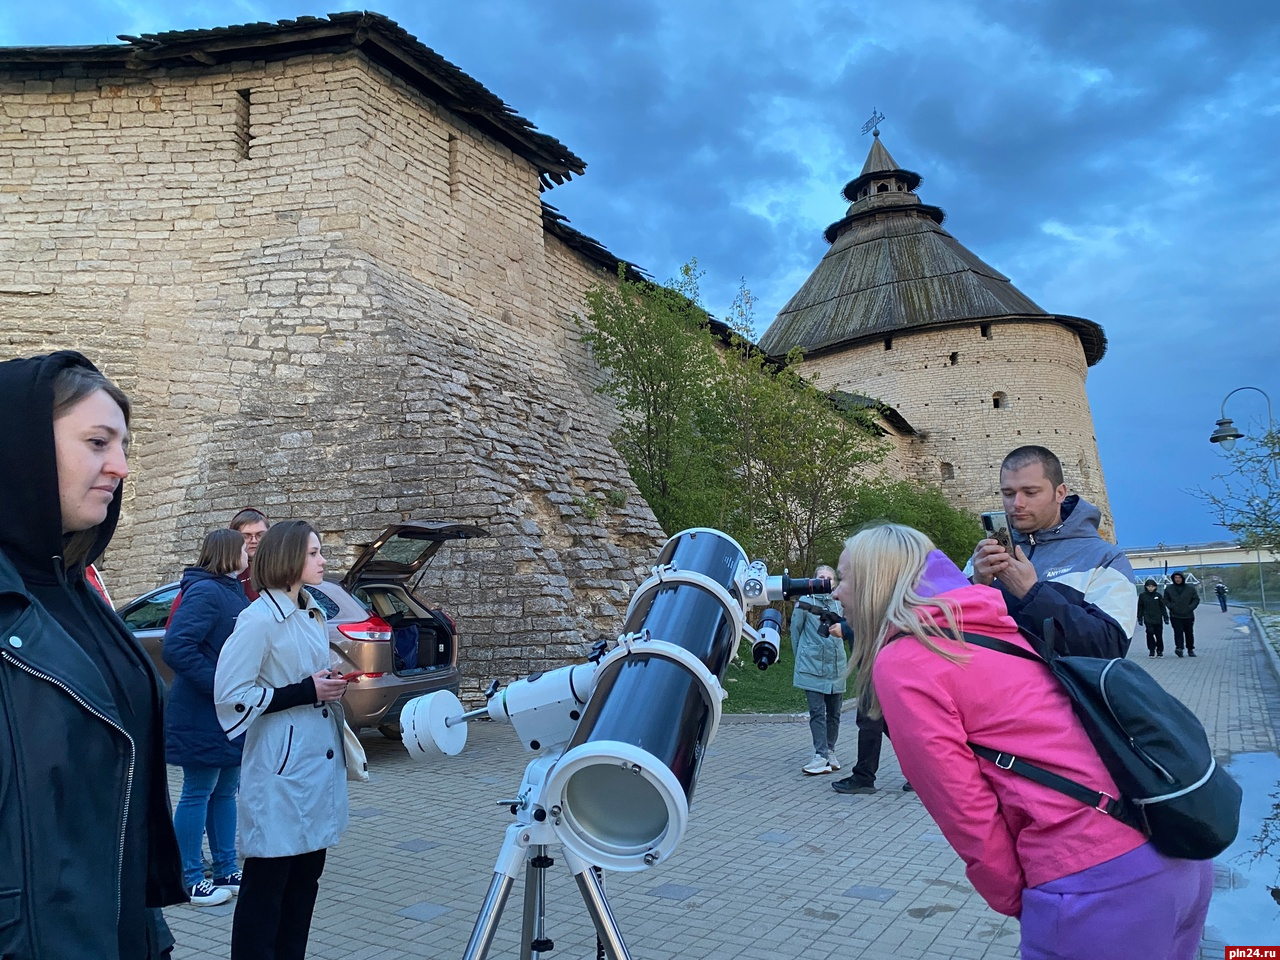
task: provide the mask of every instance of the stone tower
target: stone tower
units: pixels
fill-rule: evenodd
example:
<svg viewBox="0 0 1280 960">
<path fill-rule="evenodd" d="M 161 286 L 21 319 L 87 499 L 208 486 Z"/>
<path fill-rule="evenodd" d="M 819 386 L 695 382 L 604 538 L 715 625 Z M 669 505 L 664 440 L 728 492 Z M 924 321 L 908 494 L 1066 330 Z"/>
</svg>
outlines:
<svg viewBox="0 0 1280 960">
<path fill-rule="evenodd" d="M 799 346 L 806 355 L 801 368 L 824 388 L 871 396 L 901 414 L 897 429 L 886 423 L 896 447 L 889 468 L 941 486 L 955 505 L 974 511 L 999 509 L 997 470 L 1004 453 L 1022 444 L 1041 444 L 1061 458 L 1069 487 L 1101 508 L 1104 534 L 1111 537 L 1112 523 L 1085 385 L 1087 370 L 1104 355 L 1107 340 L 1099 325 L 1089 320 L 1047 313 L 943 229 L 944 212 L 915 195 L 922 177 L 897 165 L 877 134 L 863 168 L 842 192 L 850 204 L 844 217 L 826 228 L 830 250 L 762 337 L 761 348 L 778 357 Z"/>
</svg>

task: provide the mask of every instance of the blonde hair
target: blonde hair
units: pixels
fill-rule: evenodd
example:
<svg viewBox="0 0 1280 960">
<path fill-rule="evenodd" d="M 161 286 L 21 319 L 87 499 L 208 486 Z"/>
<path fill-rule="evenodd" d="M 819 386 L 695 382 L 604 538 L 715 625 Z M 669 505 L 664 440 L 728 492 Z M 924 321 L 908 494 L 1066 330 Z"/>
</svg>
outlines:
<svg viewBox="0 0 1280 960">
<path fill-rule="evenodd" d="M 943 598 L 922 596 L 915 591 L 931 551 L 937 548 L 927 536 L 908 526 L 888 523 L 863 529 L 845 542 L 852 609 L 845 609 L 845 617 L 854 633 L 853 653 L 848 664 L 848 671 L 856 671 L 854 690 L 863 713 L 875 719 L 883 715 L 872 683 L 874 663 L 882 648 L 902 635 L 912 635 L 928 649 L 956 663 L 967 658 L 944 650 L 930 638 L 944 637 L 963 642 L 959 606 Z M 934 611 L 940 612 L 943 623 L 939 623 Z"/>
</svg>

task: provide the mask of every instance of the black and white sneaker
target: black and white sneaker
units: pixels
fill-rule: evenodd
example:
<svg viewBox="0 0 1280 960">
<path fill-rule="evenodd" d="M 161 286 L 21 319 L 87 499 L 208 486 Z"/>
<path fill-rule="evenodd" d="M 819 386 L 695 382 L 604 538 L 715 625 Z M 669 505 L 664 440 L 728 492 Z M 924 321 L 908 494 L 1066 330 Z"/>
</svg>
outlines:
<svg viewBox="0 0 1280 960">
<path fill-rule="evenodd" d="M 225 888 L 216 887 L 213 882 L 206 878 L 189 888 L 187 892 L 191 903 L 196 906 L 204 907 L 221 905 L 230 900 L 233 895 L 231 891 Z"/>
<path fill-rule="evenodd" d="M 227 876 L 213 879 L 212 883 L 214 887 L 227 890 L 234 896 L 238 895 L 242 878 L 242 872 L 238 870 Z"/>
</svg>

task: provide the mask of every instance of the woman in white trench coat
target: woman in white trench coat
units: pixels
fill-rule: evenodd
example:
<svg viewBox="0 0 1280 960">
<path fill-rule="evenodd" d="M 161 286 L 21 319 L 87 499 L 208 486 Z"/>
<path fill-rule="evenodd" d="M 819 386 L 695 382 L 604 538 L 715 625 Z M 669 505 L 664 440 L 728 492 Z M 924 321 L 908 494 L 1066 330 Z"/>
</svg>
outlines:
<svg viewBox="0 0 1280 960">
<path fill-rule="evenodd" d="M 242 612 L 218 659 L 214 694 L 219 720 L 229 738 L 245 734 L 238 812 L 239 849 L 245 859 L 232 933 L 231 960 L 301 960 L 305 955 L 311 919 L 327 847 L 336 843 L 349 822 L 340 700 L 347 684 L 332 672 L 324 615 L 302 585 L 321 583 L 325 564 L 317 531 L 304 520 L 278 522 L 262 537 L 251 572 L 260 597 Z"/>
</svg>

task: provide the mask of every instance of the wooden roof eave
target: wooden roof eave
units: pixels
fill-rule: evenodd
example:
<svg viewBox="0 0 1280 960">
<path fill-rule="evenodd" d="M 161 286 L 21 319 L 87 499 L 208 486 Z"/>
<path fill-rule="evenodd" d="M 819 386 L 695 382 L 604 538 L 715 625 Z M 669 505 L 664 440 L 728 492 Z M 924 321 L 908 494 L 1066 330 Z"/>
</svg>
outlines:
<svg viewBox="0 0 1280 960">
<path fill-rule="evenodd" d="M 333 14 L 328 18 L 302 17 L 295 20 L 139 36 L 120 35 L 125 44 L 78 47 L 0 47 L 0 64 L 53 65 L 71 63 L 118 64 L 127 69 L 138 70 L 167 63 L 211 65 L 239 60 L 279 58 L 306 50 L 336 50 L 348 46 L 361 51 L 451 111 L 512 150 L 535 167 L 545 188 L 585 173 L 585 162 L 554 138 L 540 132 L 484 86 L 399 27 L 394 21 L 377 14 Z"/>
</svg>

